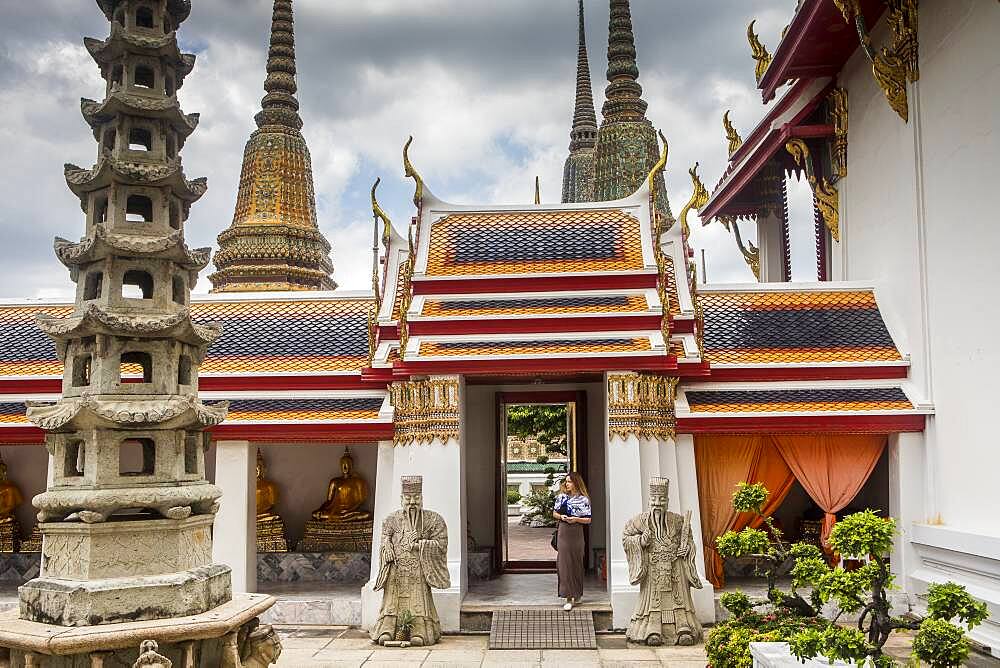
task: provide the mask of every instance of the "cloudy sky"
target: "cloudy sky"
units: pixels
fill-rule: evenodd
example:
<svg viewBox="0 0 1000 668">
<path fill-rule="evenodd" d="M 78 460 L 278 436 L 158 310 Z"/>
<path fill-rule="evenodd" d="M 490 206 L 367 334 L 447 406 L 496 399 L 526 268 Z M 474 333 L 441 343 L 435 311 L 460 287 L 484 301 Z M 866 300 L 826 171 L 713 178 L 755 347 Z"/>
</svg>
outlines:
<svg viewBox="0 0 1000 668">
<path fill-rule="evenodd" d="M 300 97 L 306 137 L 312 153 L 320 224 L 334 248 L 335 278 L 343 289 L 368 288 L 371 217 L 367 194 L 376 176 L 382 177 L 381 201 L 395 221 L 412 216 L 412 185 L 402 177 L 400 150 L 408 134 L 417 137 L 410 155 L 430 187 L 440 198 L 459 203 L 530 203 L 535 175 L 541 176 L 543 202 L 558 201 L 572 113 L 576 54 L 576 0 L 295 0 Z M 4 152 L 0 182 L 0 298 L 72 296 L 72 284 L 50 249 L 53 236 L 78 238 L 85 222 L 77 201 L 64 184 L 62 164 L 92 165 L 97 147 L 79 112 L 80 97 L 101 98 L 104 84 L 82 45 L 82 36 L 107 37 L 109 26 L 93 0 L 0 0 L 0 81 L 5 107 L 0 139 Z M 687 169 L 697 160 L 710 190 L 725 166 L 726 144 L 719 119 L 727 108 L 744 138 L 764 112 L 755 84 L 744 28 L 753 17 L 764 42 L 772 48 L 795 7 L 795 0 L 632 0 L 640 70 L 651 120 L 672 142 L 667 181 L 675 213 L 691 195 Z M 209 192 L 193 209 L 186 233 L 191 246 L 214 246 L 216 235 L 231 223 L 243 151 L 261 98 L 272 0 L 194 0 L 194 12 L 181 29 L 182 48 L 198 55 L 197 67 L 179 93 L 184 111 L 201 113 L 201 125 L 183 150 L 188 177 L 208 176 Z M 715 224 L 694 231 L 693 246 L 706 249 L 710 282 L 752 279 L 731 237 Z M 814 269 L 809 191 L 793 182 L 791 194 L 795 275 L 808 281 Z M 587 33 L 598 113 L 605 84 L 608 1 L 587 0 Z M 197 291 L 211 287 L 203 274 Z"/>
</svg>

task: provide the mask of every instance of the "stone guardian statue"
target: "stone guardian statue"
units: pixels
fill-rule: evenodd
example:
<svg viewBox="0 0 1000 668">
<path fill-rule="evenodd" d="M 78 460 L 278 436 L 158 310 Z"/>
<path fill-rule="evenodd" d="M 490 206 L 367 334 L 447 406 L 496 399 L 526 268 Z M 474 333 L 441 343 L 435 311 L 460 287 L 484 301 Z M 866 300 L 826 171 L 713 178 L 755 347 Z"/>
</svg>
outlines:
<svg viewBox="0 0 1000 668">
<path fill-rule="evenodd" d="M 383 591 L 383 599 L 378 621 L 371 630 L 370 637 L 380 645 L 397 640 L 407 640 L 414 646 L 433 645 L 442 637 L 440 623 L 431 592 L 432 588 L 445 589 L 451 586 L 447 566 L 447 529 L 443 516 L 422 508 L 422 476 L 403 476 L 402 481 L 401 509 L 389 515 L 383 523 L 378 575 L 374 587 L 375 591 Z M 406 620 L 408 638 L 397 637 L 401 618 Z"/>
<path fill-rule="evenodd" d="M 685 517 L 667 510 L 669 480 L 662 478 L 651 478 L 649 490 L 649 511 L 639 514 L 626 523 L 623 533 L 623 542 L 629 568 L 630 584 L 640 585 L 640 595 L 627 632 L 628 641 L 654 646 L 665 645 L 693 645 L 702 639 L 702 628 L 697 618 L 690 589 L 703 587 L 695 565 L 695 551 L 689 515 Z"/>
</svg>

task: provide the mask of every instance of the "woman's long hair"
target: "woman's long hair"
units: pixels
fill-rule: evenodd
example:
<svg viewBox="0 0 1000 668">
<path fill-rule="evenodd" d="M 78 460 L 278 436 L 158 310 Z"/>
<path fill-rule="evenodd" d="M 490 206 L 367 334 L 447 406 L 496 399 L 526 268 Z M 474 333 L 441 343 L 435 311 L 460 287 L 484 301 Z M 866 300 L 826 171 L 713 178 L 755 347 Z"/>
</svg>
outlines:
<svg viewBox="0 0 1000 668">
<path fill-rule="evenodd" d="M 589 493 L 586 485 L 581 475 L 577 472 L 574 471 L 567 474 L 560 486 L 560 491 L 569 495 L 566 484 L 566 480 L 571 480 L 573 483 L 577 493 L 588 498 L 589 500 Z"/>
</svg>

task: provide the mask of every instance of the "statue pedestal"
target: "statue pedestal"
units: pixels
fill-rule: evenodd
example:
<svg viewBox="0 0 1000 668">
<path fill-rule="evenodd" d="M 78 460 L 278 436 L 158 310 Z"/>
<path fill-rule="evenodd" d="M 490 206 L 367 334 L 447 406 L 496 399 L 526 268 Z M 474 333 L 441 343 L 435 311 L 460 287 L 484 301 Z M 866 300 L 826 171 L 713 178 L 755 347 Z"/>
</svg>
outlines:
<svg viewBox="0 0 1000 668">
<path fill-rule="evenodd" d="M 16 519 L 10 517 L 10 520 L 0 524 L 0 553 L 10 553 L 17 552 L 19 548 L 20 538 L 20 529 Z"/>
<path fill-rule="evenodd" d="M 266 518 L 258 518 L 256 525 L 256 541 L 258 553 L 281 553 L 288 552 L 288 547 L 283 520 L 277 516 Z"/>
<path fill-rule="evenodd" d="M 240 666 L 225 659 L 234 650 L 241 653 L 244 665 L 269 665 L 265 663 L 254 664 L 245 662 L 249 655 L 277 657 L 280 653 L 280 643 L 270 627 L 261 627 L 255 631 L 257 618 L 274 604 L 275 598 L 261 594 L 239 594 L 228 602 L 198 615 L 156 620 L 77 627 L 57 626 L 19 619 L 16 611 L 0 612 L 0 663 L 9 657 L 12 666 L 34 666 L 43 665 L 47 668 L 76 668 L 80 666 L 131 666 L 138 656 L 140 644 L 146 640 L 155 640 L 159 645 L 158 652 L 172 661 L 176 668 L 217 668 L 224 665 Z M 249 634 L 250 642 L 243 641 Z"/>
<path fill-rule="evenodd" d="M 337 523 L 314 520 L 309 520 L 305 525 L 303 540 L 299 544 L 297 549 L 301 552 L 370 552 L 372 545 L 373 520 L 344 523 Z"/>
</svg>

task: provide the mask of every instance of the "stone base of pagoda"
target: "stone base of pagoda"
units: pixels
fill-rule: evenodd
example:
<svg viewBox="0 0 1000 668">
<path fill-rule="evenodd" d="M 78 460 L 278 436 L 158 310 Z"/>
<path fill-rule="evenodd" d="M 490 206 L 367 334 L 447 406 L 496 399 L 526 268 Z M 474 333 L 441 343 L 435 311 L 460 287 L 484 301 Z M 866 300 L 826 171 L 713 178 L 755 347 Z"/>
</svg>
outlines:
<svg viewBox="0 0 1000 668">
<path fill-rule="evenodd" d="M 274 604 L 274 598 L 261 594 L 238 594 L 226 603 L 200 614 L 163 619 L 79 627 L 66 627 L 19 619 L 15 610 L 0 614 L 0 665 L 62 668 L 132 666 L 139 656 L 141 643 L 151 640 L 158 644 L 156 653 L 170 660 L 175 668 L 218 668 L 222 666 L 265 666 L 275 663 L 281 652 L 280 640 L 269 626 L 259 624 L 258 618 Z"/>
</svg>

